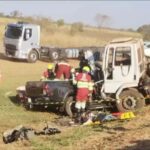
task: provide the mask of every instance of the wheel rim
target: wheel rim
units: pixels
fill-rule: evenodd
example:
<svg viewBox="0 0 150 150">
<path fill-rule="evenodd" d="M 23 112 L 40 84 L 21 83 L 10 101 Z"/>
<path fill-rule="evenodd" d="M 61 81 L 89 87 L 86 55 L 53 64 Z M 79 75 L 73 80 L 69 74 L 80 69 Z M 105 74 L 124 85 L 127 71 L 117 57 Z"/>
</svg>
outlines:
<svg viewBox="0 0 150 150">
<path fill-rule="evenodd" d="M 124 108 L 129 109 L 134 109 L 135 108 L 137 104 L 136 105 L 137 101 L 134 97 L 129 96 L 124 99 L 123 100 L 123 104 Z"/>
<path fill-rule="evenodd" d="M 30 58 L 34 61 L 36 61 L 37 57 L 36 54 L 32 53 L 30 56 Z"/>
<path fill-rule="evenodd" d="M 57 52 L 53 52 L 52 55 L 53 59 L 58 59 L 58 53 Z"/>
<path fill-rule="evenodd" d="M 73 116 L 75 112 L 75 101 L 70 101 L 72 102 L 67 102 L 68 104 L 69 111 L 68 109 L 67 113 L 70 117 L 74 117 Z"/>
<path fill-rule="evenodd" d="M 75 102 L 73 100 L 70 104 L 69 102 L 69 106 L 70 110 L 72 113 L 75 112 Z"/>
</svg>

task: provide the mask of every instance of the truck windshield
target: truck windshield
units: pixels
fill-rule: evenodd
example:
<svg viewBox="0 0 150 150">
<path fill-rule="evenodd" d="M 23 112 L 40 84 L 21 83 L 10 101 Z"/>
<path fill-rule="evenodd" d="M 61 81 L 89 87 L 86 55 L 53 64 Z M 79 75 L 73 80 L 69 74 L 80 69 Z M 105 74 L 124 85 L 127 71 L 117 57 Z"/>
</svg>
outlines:
<svg viewBox="0 0 150 150">
<path fill-rule="evenodd" d="M 22 32 L 22 27 L 20 27 L 8 26 L 6 31 L 5 36 L 9 38 L 17 39 L 21 36 Z"/>
</svg>

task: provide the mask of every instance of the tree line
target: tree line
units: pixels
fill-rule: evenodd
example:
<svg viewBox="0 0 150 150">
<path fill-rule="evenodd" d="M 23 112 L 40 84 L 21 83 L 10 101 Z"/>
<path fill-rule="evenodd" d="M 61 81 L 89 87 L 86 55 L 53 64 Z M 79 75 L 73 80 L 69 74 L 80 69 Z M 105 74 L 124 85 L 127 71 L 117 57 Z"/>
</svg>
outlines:
<svg viewBox="0 0 150 150">
<path fill-rule="evenodd" d="M 55 23 L 58 27 L 65 26 L 63 25 L 68 24 L 63 20 L 65 19 L 59 19 L 56 21 L 53 20 L 49 17 L 36 16 L 30 17 L 24 16 L 23 13 L 17 10 L 15 10 L 6 15 L 7 14 L 0 12 L 0 17 L 5 17 L 12 18 L 10 17 L 21 19 L 23 21 L 27 21 L 27 22 L 31 21 L 31 22 L 40 24 L 42 26 L 46 23 Z M 97 13 L 94 18 L 94 20 L 96 24 L 98 29 L 104 28 L 110 25 L 112 20 L 111 16 L 99 13 Z M 137 30 L 131 29 L 133 28 L 125 29 L 120 29 L 118 30 L 125 31 L 136 32 L 140 33 L 143 37 L 144 40 L 150 40 L 150 24 L 146 25 L 144 25 L 140 26 Z M 84 27 L 87 26 L 88 26 L 81 22 L 75 22 L 71 24 L 70 33 L 72 35 L 76 34 L 78 32 L 84 32 Z"/>
</svg>

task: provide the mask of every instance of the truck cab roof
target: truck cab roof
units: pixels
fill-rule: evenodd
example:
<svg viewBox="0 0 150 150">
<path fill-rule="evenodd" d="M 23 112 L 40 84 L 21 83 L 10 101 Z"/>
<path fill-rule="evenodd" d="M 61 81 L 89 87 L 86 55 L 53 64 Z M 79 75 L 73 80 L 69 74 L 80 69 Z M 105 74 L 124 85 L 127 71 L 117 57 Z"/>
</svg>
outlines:
<svg viewBox="0 0 150 150">
<path fill-rule="evenodd" d="M 139 38 L 135 38 L 129 37 L 127 38 L 117 38 L 111 41 L 110 44 L 115 44 L 116 43 L 117 44 L 119 43 L 122 44 L 120 43 L 124 44 L 124 43 L 128 44 L 126 43 L 130 44 L 137 43 L 139 40 Z"/>
<path fill-rule="evenodd" d="M 17 27 L 26 27 L 31 26 L 29 27 L 33 26 L 35 27 L 36 26 L 40 26 L 38 25 L 25 22 L 18 22 L 16 23 L 12 23 L 8 24 L 8 26 Z"/>
</svg>

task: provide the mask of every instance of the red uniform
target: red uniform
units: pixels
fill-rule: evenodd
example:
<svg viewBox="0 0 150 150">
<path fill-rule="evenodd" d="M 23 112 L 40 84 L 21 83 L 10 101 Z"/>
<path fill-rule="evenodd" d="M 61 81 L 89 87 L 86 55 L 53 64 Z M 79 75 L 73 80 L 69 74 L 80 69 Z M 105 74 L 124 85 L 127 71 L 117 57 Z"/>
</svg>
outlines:
<svg viewBox="0 0 150 150">
<path fill-rule="evenodd" d="M 55 76 L 53 72 L 54 71 L 50 71 L 46 70 L 47 71 L 44 71 L 42 78 L 43 79 L 47 79 L 51 80 L 55 78 Z"/>
<path fill-rule="evenodd" d="M 77 91 L 76 100 L 79 101 L 86 101 L 88 100 L 88 96 L 89 92 L 93 90 L 93 85 L 91 85 L 91 76 L 89 74 L 85 73 L 79 73 L 76 77 L 75 82 L 77 82 Z"/>
<path fill-rule="evenodd" d="M 56 78 L 60 79 L 62 75 L 63 75 L 65 79 L 69 79 L 71 74 L 70 71 L 71 71 L 71 67 L 68 63 L 64 62 L 61 62 L 57 64 L 56 67 L 56 72 L 55 70 L 56 74 Z"/>
</svg>

